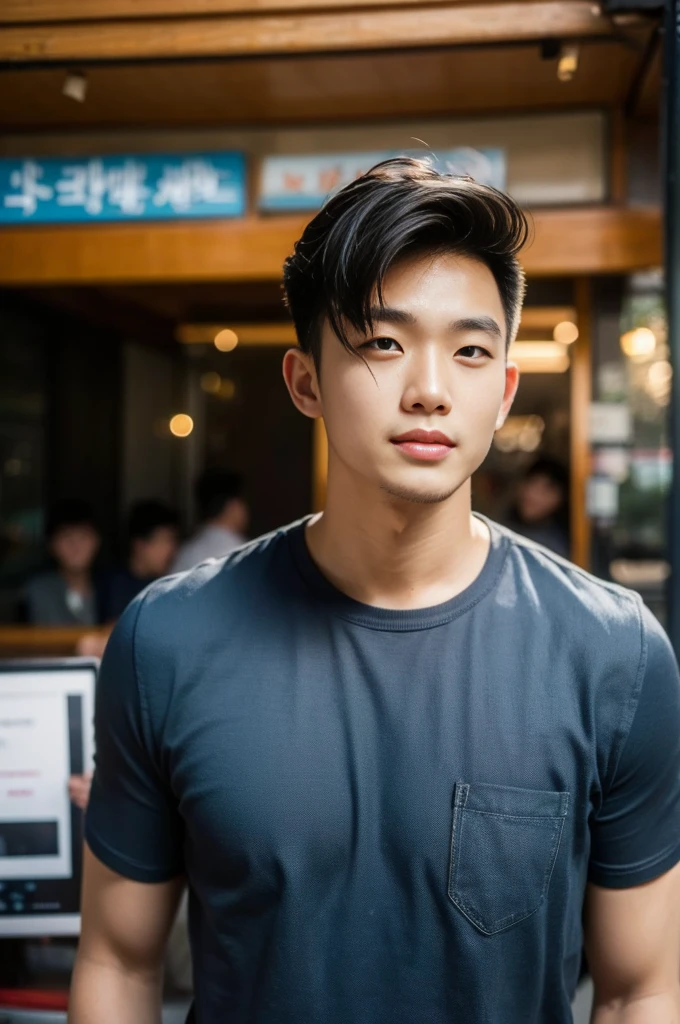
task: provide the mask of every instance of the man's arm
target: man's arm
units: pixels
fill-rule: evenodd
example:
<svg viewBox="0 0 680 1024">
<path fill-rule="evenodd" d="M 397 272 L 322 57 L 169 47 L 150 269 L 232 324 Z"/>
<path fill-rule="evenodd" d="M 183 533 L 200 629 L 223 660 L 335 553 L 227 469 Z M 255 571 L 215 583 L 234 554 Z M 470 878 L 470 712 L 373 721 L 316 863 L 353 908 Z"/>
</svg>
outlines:
<svg viewBox="0 0 680 1024">
<path fill-rule="evenodd" d="M 74 1024 L 160 1024 L 163 954 L 184 884 L 183 876 L 165 882 L 150 884 L 131 881 L 105 867 L 85 846 L 82 903 L 82 930 L 72 982 L 68 1022 Z"/>
<path fill-rule="evenodd" d="M 604 888 L 591 883 L 587 887 L 584 914 L 585 945 L 588 963 L 594 984 L 594 1003 L 591 1024 L 680 1024 L 680 864 L 654 880 L 632 888 Z"/>
</svg>

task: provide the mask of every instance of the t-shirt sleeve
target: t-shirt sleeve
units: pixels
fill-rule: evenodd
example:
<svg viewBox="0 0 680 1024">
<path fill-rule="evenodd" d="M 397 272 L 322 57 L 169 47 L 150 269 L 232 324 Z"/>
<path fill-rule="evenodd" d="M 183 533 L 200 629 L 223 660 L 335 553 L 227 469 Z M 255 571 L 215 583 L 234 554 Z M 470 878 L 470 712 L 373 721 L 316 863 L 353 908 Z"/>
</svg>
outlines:
<svg viewBox="0 0 680 1024">
<path fill-rule="evenodd" d="M 664 873 L 680 861 L 680 680 L 677 663 L 668 638 L 652 614 L 645 608 L 642 615 L 643 635 L 642 681 L 633 717 L 609 786 L 598 813 L 591 820 L 591 852 L 588 879 L 598 885 L 610 888 L 624 888 L 640 885 Z"/>
<path fill-rule="evenodd" d="M 112 870 L 132 880 L 143 882 L 162 882 L 183 872 L 183 830 L 176 803 L 155 755 L 145 696 L 137 676 L 135 650 L 145 595 L 141 595 L 129 607 L 117 624 L 107 645 L 98 676 L 95 704 L 95 769 L 85 827 L 86 840 L 95 856 Z"/>
</svg>

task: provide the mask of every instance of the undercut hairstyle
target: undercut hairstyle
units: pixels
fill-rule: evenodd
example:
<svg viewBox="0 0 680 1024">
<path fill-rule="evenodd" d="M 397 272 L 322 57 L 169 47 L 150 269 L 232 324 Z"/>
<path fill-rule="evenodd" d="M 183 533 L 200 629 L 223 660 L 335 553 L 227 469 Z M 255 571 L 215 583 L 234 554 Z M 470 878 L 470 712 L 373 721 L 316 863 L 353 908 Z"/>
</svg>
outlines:
<svg viewBox="0 0 680 1024">
<path fill-rule="evenodd" d="M 321 330 L 325 318 L 344 347 L 355 353 L 346 329 L 351 326 L 364 335 L 372 330 L 371 306 L 383 306 L 383 281 L 390 268 L 402 258 L 450 253 L 478 260 L 489 268 L 497 285 L 505 315 L 506 345 L 515 338 L 525 289 L 525 276 L 517 257 L 528 236 L 528 220 L 511 197 L 471 178 L 440 173 L 426 161 L 402 157 L 381 162 L 333 195 L 309 224 L 284 265 L 284 295 L 294 323 L 300 347 L 320 366 Z"/>
</svg>

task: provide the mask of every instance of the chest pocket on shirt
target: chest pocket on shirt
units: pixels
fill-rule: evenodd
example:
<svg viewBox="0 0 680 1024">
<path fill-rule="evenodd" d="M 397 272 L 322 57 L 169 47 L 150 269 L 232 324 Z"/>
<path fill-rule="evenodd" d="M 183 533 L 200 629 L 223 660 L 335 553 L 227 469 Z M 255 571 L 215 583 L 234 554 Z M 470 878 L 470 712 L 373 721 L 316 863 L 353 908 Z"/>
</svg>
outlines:
<svg viewBox="0 0 680 1024">
<path fill-rule="evenodd" d="M 545 901 L 558 850 L 569 801 L 569 792 L 544 791 L 460 782 L 455 785 L 448 886 L 448 894 L 453 903 L 478 930 L 489 935 L 508 929 L 536 912 Z"/>
</svg>

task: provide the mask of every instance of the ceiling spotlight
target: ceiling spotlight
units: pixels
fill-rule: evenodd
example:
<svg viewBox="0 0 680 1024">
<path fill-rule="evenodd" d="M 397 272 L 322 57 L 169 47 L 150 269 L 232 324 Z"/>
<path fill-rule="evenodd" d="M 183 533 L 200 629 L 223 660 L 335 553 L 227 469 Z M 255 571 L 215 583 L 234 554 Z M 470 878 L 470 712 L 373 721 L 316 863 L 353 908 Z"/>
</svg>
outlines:
<svg viewBox="0 0 680 1024">
<path fill-rule="evenodd" d="M 82 103 L 85 101 L 88 87 L 88 82 L 84 73 L 80 72 L 68 72 L 62 87 L 62 94 L 76 101 Z"/>
<path fill-rule="evenodd" d="M 567 45 L 563 45 L 560 49 L 557 68 L 557 76 L 560 81 L 567 82 L 571 80 L 578 68 L 579 58 L 579 49 L 578 45 L 572 44 Z"/>
</svg>

